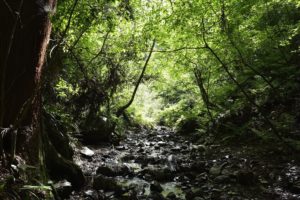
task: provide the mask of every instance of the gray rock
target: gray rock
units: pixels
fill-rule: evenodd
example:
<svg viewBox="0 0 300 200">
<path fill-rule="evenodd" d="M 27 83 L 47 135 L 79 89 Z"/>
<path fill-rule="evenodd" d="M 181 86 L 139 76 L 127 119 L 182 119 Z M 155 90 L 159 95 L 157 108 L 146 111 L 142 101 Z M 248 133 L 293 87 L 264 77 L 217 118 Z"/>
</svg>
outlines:
<svg viewBox="0 0 300 200">
<path fill-rule="evenodd" d="M 221 174 L 221 167 L 216 165 L 214 165 L 214 166 L 210 168 L 209 173 L 210 175 L 217 176 Z"/>
<path fill-rule="evenodd" d="M 71 183 L 66 180 L 61 180 L 63 181 L 60 181 L 55 184 L 54 183 L 54 187 L 58 195 L 63 199 L 65 199 L 69 197 L 73 189 L 72 190 L 72 186 Z"/>
<path fill-rule="evenodd" d="M 103 197 L 99 196 L 98 195 L 96 191 L 94 190 L 88 190 L 84 191 L 84 196 L 90 198 L 88 199 L 99 200 L 103 200 Z"/>
<path fill-rule="evenodd" d="M 229 163 L 225 162 L 220 165 L 214 164 L 216 165 L 214 165 L 210 168 L 209 173 L 210 175 L 217 176 L 221 174 L 223 169 L 223 168 Z"/>
<path fill-rule="evenodd" d="M 93 151 L 87 147 L 83 147 L 81 151 L 80 149 L 80 153 L 84 156 L 89 158 L 93 157 L 95 153 L 93 152 L 95 151 Z"/>
</svg>

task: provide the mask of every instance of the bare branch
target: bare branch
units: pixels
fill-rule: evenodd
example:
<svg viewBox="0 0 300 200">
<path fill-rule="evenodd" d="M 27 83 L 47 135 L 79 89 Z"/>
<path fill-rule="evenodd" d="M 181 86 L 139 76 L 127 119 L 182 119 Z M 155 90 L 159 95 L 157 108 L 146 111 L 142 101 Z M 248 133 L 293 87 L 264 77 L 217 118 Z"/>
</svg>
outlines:
<svg viewBox="0 0 300 200">
<path fill-rule="evenodd" d="M 152 46 L 151 47 L 150 52 L 143 67 L 142 71 L 136 84 L 130 100 L 129 101 L 129 102 L 120 108 L 118 109 L 117 113 L 116 113 L 118 117 L 122 115 L 127 108 L 131 105 L 134 100 L 136 93 L 141 82 L 147 67 L 152 54 L 155 51 L 153 51 L 156 41 L 157 40 L 153 40 Z"/>
<path fill-rule="evenodd" d="M 180 51 L 185 50 L 194 50 L 205 49 L 205 47 L 183 47 L 179 48 L 170 50 L 154 50 L 151 52 L 166 53 L 171 53 Z"/>
</svg>

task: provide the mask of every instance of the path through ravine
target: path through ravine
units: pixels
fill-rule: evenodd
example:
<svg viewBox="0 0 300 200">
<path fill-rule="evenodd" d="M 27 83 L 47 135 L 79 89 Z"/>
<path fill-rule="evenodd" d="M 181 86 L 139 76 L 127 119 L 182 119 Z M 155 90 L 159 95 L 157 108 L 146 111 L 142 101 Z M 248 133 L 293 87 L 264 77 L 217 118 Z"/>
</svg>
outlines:
<svg viewBox="0 0 300 200">
<path fill-rule="evenodd" d="M 255 199 L 300 199 L 300 169 L 298 163 L 291 158 L 281 158 L 279 154 L 274 152 L 278 159 L 270 159 L 270 156 L 258 155 L 249 153 L 249 148 L 241 148 L 233 149 L 216 145 L 206 145 L 194 143 L 190 138 L 183 137 L 164 127 L 158 127 L 152 130 L 143 130 L 127 133 L 127 138 L 118 145 L 84 146 L 78 151 L 75 161 L 80 165 L 87 179 L 87 183 L 81 192 L 73 192 L 69 198 L 66 187 L 59 188 L 57 192 L 69 199 L 100 199 L 141 200 L 145 199 L 162 200 L 167 199 L 171 200 L 182 199 L 190 200 L 221 199 L 234 199 L 238 200 Z"/>
</svg>

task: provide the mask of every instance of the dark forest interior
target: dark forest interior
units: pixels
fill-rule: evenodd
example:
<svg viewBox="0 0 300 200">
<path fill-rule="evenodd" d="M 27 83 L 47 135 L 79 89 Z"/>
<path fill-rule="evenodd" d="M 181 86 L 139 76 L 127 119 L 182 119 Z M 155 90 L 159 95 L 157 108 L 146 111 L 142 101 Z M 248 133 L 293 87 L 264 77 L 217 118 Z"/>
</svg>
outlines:
<svg viewBox="0 0 300 200">
<path fill-rule="evenodd" d="M 300 2 L 296 0 L 239 0 L 88 0 L 0 0 L 0 200 L 60 200 L 64 199 L 75 200 L 232 200 L 300 200 Z"/>
</svg>

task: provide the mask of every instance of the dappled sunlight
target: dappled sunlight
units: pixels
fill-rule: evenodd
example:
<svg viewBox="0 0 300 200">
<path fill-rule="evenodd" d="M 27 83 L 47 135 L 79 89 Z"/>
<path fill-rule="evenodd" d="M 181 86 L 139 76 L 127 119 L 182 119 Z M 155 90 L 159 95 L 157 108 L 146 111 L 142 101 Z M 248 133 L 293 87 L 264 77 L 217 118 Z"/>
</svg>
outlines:
<svg viewBox="0 0 300 200">
<path fill-rule="evenodd" d="M 134 101 L 129 110 L 129 112 L 132 112 L 135 117 L 135 119 L 141 122 L 142 123 L 155 125 L 158 122 L 161 110 L 163 109 L 163 100 L 159 97 L 157 92 L 152 89 L 151 91 L 151 84 L 141 84 L 139 88 Z"/>
</svg>

